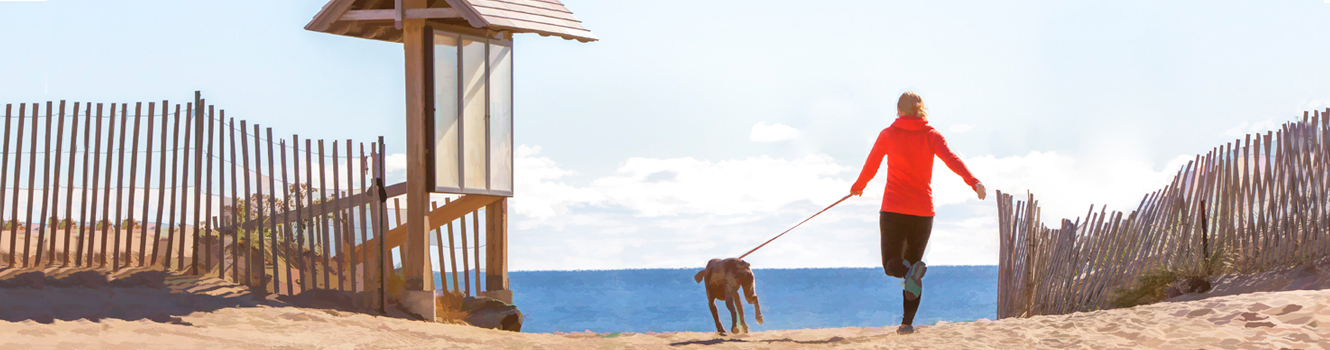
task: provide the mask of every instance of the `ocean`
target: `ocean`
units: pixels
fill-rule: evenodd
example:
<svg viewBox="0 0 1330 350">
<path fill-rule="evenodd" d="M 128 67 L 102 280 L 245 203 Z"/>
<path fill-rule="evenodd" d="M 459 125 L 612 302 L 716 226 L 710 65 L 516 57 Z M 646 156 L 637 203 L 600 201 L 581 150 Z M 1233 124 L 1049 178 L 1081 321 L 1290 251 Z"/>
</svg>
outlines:
<svg viewBox="0 0 1330 350">
<path fill-rule="evenodd" d="M 525 316 L 523 332 L 669 332 L 686 331 L 713 332 L 714 328 L 702 285 L 693 281 L 697 269 L 647 269 L 568 271 L 515 271 L 509 273 L 510 289 L 514 291 L 514 302 Z M 765 324 L 757 325 L 751 305 L 745 304 L 750 331 L 816 328 L 890 326 L 899 324 L 902 314 L 901 279 L 886 276 L 880 268 L 812 268 L 808 269 L 754 269 L 757 293 L 763 309 Z M 996 318 L 997 266 L 930 266 L 924 280 L 923 299 L 913 324 L 926 325 L 941 321 L 954 322 Z M 723 302 L 716 301 L 722 323 L 729 329 L 729 314 Z"/>
</svg>

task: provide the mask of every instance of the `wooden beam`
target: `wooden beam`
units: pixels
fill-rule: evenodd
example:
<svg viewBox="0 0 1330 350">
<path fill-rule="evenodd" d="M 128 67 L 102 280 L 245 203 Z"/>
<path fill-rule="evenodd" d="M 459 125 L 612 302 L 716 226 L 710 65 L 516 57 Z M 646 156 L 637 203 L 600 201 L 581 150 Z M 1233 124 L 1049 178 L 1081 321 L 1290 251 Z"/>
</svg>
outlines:
<svg viewBox="0 0 1330 350">
<path fill-rule="evenodd" d="M 374 9 L 372 10 L 350 10 L 342 14 L 338 21 L 361 21 L 384 20 L 396 20 L 397 13 L 397 9 Z M 463 17 L 454 8 L 424 8 L 414 9 L 405 10 L 405 19 L 459 19 Z"/>
<path fill-rule="evenodd" d="M 506 197 L 478 195 L 465 195 L 440 207 L 429 212 L 427 221 L 429 225 L 425 229 L 430 230 L 438 228 L 481 208 L 501 200 Z M 390 230 L 385 235 L 387 245 L 389 249 L 400 246 L 406 241 L 406 224 L 410 224 L 410 220 Z M 378 238 L 376 237 L 354 247 L 350 252 L 354 261 L 359 262 L 360 251 L 365 247 L 377 247 Z"/>
<path fill-rule="evenodd" d="M 486 275 L 486 291 L 508 290 L 507 247 L 507 206 L 506 199 L 500 199 L 486 206 L 486 261 L 485 265 Z"/>
</svg>

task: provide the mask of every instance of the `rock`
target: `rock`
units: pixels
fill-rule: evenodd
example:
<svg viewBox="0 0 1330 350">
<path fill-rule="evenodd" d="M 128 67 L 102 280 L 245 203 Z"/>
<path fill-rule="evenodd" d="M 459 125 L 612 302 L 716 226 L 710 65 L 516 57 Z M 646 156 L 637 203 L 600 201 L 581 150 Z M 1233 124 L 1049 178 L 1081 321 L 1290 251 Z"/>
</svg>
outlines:
<svg viewBox="0 0 1330 350">
<path fill-rule="evenodd" d="M 1167 298 L 1172 298 L 1186 294 L 1201 293 L 1208 292 L 1212 287 L 1209 281 L 1205 277 L 1193 276 L 1191 277 L 1183 277 L 1176 280 L 1170 284 L 1166 291 Z"/>
<path fill-rule="evenodd" d="M 465 321 L 474 326 L 484 328 L 497 329 L 520 332 L 524 317 L 515 305 L 505 303 L 496 299 L 485 297 L 466 297 L 462 303 L 461 311 L 467 314 Z"/>
</svg>

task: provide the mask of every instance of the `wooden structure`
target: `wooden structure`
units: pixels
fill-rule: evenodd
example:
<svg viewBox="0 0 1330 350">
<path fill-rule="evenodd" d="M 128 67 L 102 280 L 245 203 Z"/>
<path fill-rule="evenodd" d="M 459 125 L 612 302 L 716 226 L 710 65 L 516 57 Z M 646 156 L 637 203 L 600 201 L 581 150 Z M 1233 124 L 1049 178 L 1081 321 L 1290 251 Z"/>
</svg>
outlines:
<svg viewBox="0 0 1330 350">
<path fill-rule="evenodd" d="M 358 270 L 355 264 L 371 260 L 376 266 L 385 264 L 384 258 L 347 260 L 339 253 L 384 232 L 379 226 L 370 226 L 368 217 L 381 217 L 385 209 L 373 185 L 382 174 L 381 143 L 367 145 L 346 141 L 303 140 L 294 134 L 289 141 L 274 138 L 272 130 L 230 119 L 196 95 L 196 102 L 184 104 L 152 103 L 117 104 L 65 103 L 5 105 L 3 153 L 0 166 L 0 217 L 5 217 L 0 235 L 0 265 L 5 270 L 28 270 L 55 273 L 83 270 L 161 269 L 186 275 L 210 275 L 253 287 L 256 292 L 290 295 L 313 289 L 325 289 L 365 295 L 360 306 L 372 307 L 370 295 L 383 295 L 375 270 Z M 403 192 L 390 187 L 385 192 Z"/>
<path fill-rule="evenodd" d="M 1157 267 L 1208 274 L 1204 262 L 1212 254 L 1228 254 L 1233 265 L 1228 272 L 1248 273 L 1308 262 L 1330 255 L 1330 165 L 1330 110 L 1305 113 L 1301 121 L 1286 123 L 1276 131 L 1249 135 L 1211 150 L 1180 169 L 1169 186 L 1146 195 L 1135 210 L 1129 213 L 1089 210 L 1085 219 L 1063 220 L 1057 229 L 1041 225 L 1039 204 L 1033 195 L 1015 203 L 1011 194 L 998 193 L 1000 252 L 997 318 L 1063 314 L 1109 308 L 1115 289 L 1135 286 L 1137 277 Z"/>
<path fill-rule="evenodd" d="M 433 275 L 429 260 L 429 232 L 471 214 L 476 228 L 479 209 L 486 211 L 485 295 L 512 302 L 507 280 L 506 197 L 512 196 L 512 90 L 513 34 L 532 33 L 585 42 L 597 40 L 566 7 L 556 0 L 330 0 L 305 28 L 309 30 L 368 39 L 404 43 L 407 177 L 405 183 L 406 221 L 375 242 L 381 255 L 400 244 L 406 285 L 402 301 L 409 310 L 432 320 L 434 312 Z M 464 195 L 436 209 L 426 210 L 430 192 Z M 376 248 L 371 245 L 355 251 Z M 479 245 L 479 233 L 474 240 Z"/>
</svg>

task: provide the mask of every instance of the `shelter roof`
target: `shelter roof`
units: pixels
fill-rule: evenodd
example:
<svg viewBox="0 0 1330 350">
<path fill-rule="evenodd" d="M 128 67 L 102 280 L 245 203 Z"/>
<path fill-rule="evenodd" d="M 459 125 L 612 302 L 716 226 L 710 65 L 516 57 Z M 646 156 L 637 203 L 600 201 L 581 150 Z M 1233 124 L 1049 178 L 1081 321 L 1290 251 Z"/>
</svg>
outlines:
<svg viewBox="0 0 1330 350">
<path fill-rule="evenodd" d="M 401 42 L 402 30 L 395 28 L 395 18 L 426 18 L 431 25 L 444 29 L 450 27 L 500 31 L 516 33 L 535 33 L 545 36 L 554 36 L 583 42 L 596 41 L 597 37 L 581 25 L 581 21 L 558 0 L 425 0 L 426 8 L 410 8 L 398 14 L 393 0 L 330 0 L 305 28 L 307 30 L 379 40 Z"/>
</svg>

